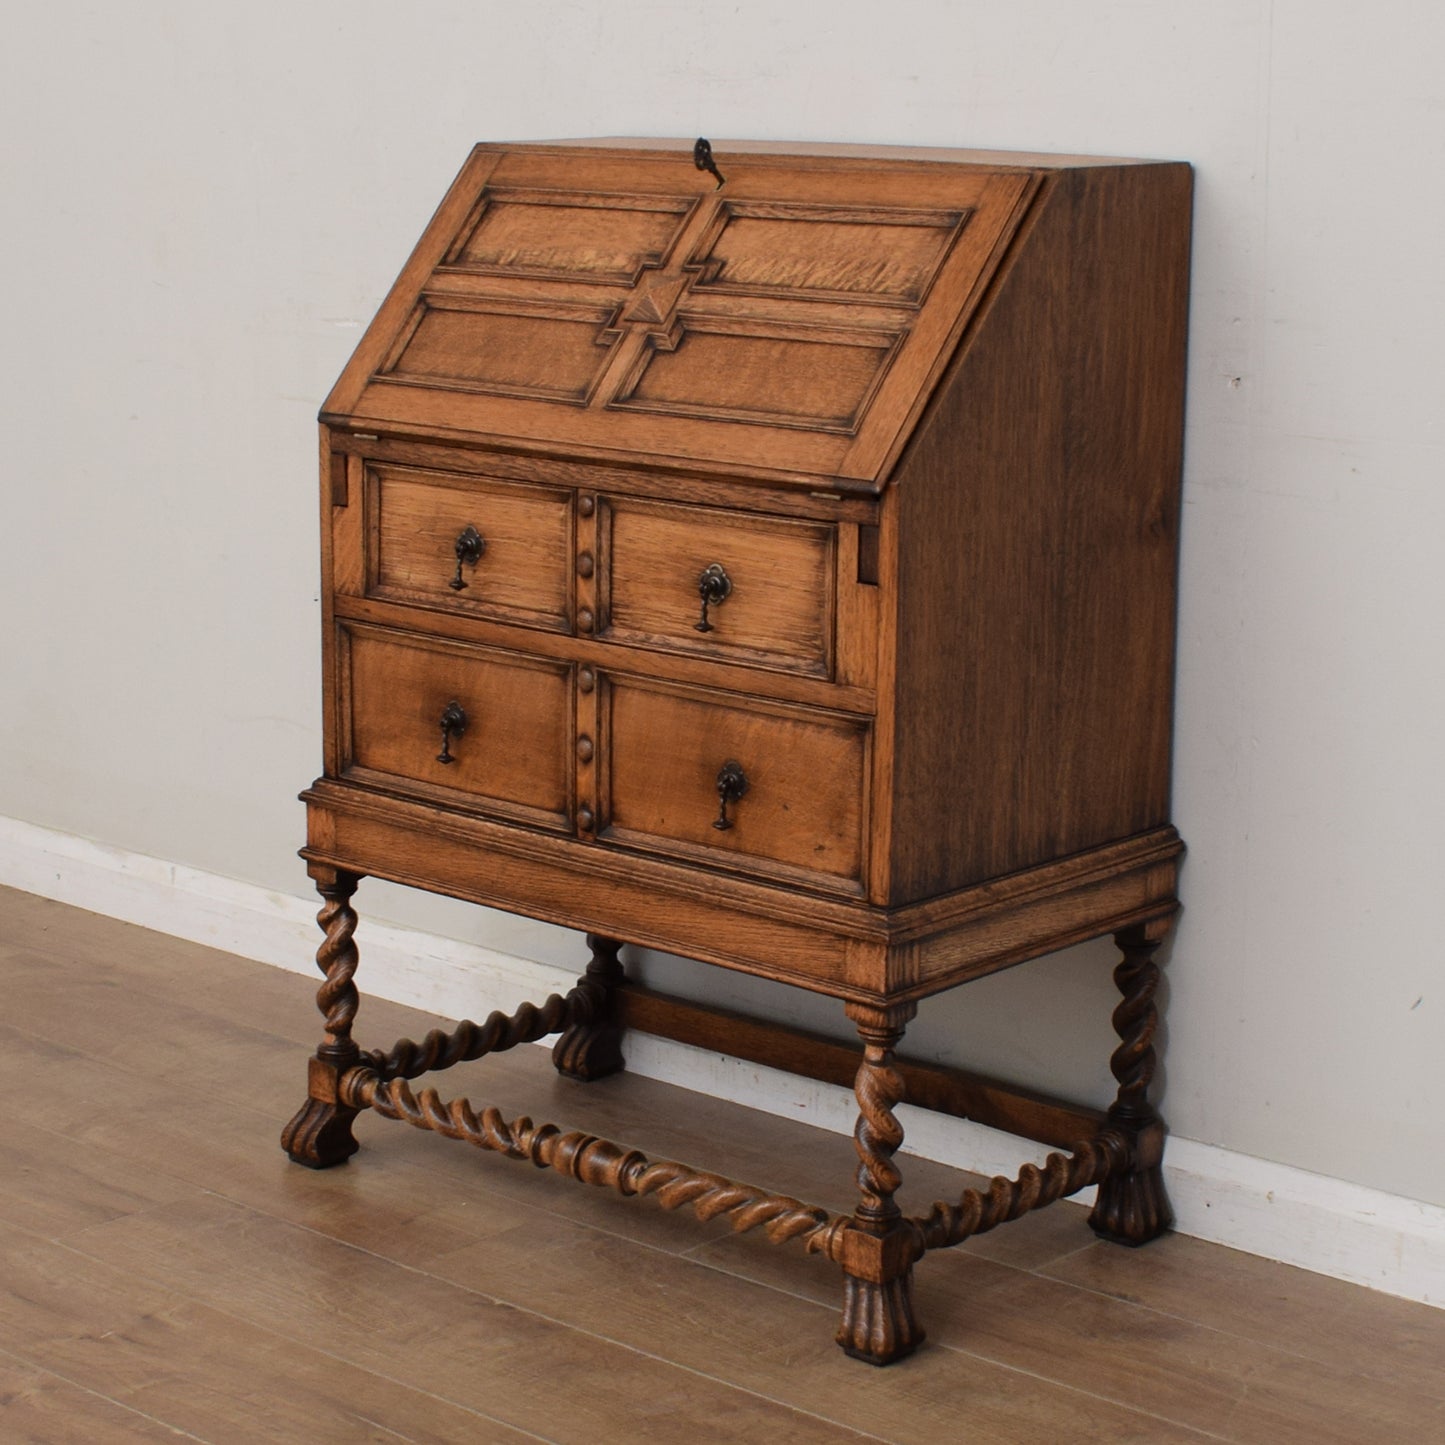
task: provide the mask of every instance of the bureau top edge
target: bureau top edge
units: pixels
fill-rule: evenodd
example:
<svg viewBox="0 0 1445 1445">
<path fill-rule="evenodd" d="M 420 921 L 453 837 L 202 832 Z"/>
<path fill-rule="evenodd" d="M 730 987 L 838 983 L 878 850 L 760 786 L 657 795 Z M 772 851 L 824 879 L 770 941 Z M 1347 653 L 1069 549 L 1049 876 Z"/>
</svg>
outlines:
<svg viewBox="0 0 1445 1445">
<path fill-rule="evenodd" d="M 991 170 L 1010 169 L 1041 171 L 1122 166 L 1180 165 L 1186 163 L 1166 158 L 1110 156 L 978 148 L 852 142 L 780 141 L 755 139 L 721 138 L 708 141 L 715 158 L 735 154 L 758 158 L 807 158 L 873 161 L 888 165 L 901 164 L 972 166 Z M 533 150 L 594 152 L 600 150 L 682 153 L 691 155 L 697 141 L 690 137 L 611 136 L 478 141 L 475 150 Z"/>
</svg>

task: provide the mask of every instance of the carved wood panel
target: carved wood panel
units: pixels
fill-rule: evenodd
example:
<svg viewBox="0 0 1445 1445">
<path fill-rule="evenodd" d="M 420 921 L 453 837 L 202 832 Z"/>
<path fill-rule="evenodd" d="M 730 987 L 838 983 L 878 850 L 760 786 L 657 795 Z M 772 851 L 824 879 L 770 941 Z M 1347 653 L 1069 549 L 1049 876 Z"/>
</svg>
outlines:
<svg viewBox="0 0 1445 1445">
<path fill-rule="evenodd" d="M 798 166 L 754 156 L 735 161 L 720 192 L 684 158 L 638 151 L 603 157 L 516 149 L 479 174 L 465 209 L 449 203 L 449 234 L 363 389 L 359 414 L 518 438 L 632 448 L 645 432 L 660 455 L 771 460 L 776 466 L 853 476 L 878 467 L 945 356 L 1033 185 L 1029 176 L 923 167 L 901 179 L 859 162 Z"/>
<path fill-rule="evenodd" d="M 446 256 L 443 266 L 501 275 L 562 281 L 589 280 L 627 286 L 636 285 L 644 268 L 661 266 L 671 250 L 695 201 L 690 197 L 628 196 L 499 187 L 486 189 Z"/>
<path fill-rule="evenodd" d="M 540 304 L 504 300 L 464 302 L 455 297 L 426 295 L 414 312 L 402 342 L 380 373 L 389 379 L 436 388 L 585 405 L 601 376 L 606 360 L 606 341 L 598 335 L 611 313 L 588 305 Z"/>
<path fill-rule="evenodd" d="M 921 303 L 970 212 L 887 207 L 850 207 L 726 200 L 718 206 L 697 258 L 712 262 L 710 273 L 697 287 L 714 293 L 915 306 Z"/>
</svg>

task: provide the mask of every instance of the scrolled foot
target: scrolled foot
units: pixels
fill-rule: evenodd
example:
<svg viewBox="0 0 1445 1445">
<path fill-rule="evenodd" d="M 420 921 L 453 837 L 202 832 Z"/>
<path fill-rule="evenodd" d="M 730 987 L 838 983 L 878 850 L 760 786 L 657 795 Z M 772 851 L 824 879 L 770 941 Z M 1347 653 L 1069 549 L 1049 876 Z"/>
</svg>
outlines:
<svg viewBox="0 0 1445 1445">
<path fill-rule="evenodd" d="M 900 1276 L 880 1284 L 844 1274 L 845 1289 L 842 1321 L 836 1337 L 838 1343 L 849 1356 L 877 1366 L 883 1366 L 908 1356 L 923 1342 L 925 1335 L 915 1316 L 912 1293 L 912 1274 L 910 1270 Z"/>
<path fill-rule="evenodd" d="M 558 1039 L 552 1050 L 553 1065 L 561 1075 L 583 1082 L 590 1082 L 624 1070 L 625 1065 L 621 1045 L 623 1030 L 608 1023 L 576 1026 L 564 1032 Z"/>
<path fill-rule="evenodd" d="M 1166 1233 L 1174 1222 L 1160 1168 L 1155 1167 L 1107 1180 L 1100 1184 L 1096 1204 L 1087 1221 L 1095 1234 L 1106 1241 L 1135 1247 L 1148 1243 Z"/>
<path fill-rule="evenodd" d="M 1099 1185 L 1095 1206 L 1087 1222 L 1095 1234 L 1108 1241 L 1136 1247 L 1150 1242 L 1168 1231 L 1174 1219 L 1162 1176 L 1163 1125 L 1157 1122 L 1138 1131 L 1130 1141 L 1130 1168 L 1105 1178 Z"/>
<path fill-rule="evenodd" d="M 343 1106 L 308 1098 L 280 1135 L 282 1146 L 293 1161 L 313 1169 L 324 1169 L 343 1163 L 360 1148 L 350 1129 L 358 1111 Z"/>
<path fill-rule="evenodd" d="M 581 1082 L 590 1082 L 624 1070 L 625 1063 L 621 1048 L 624 1030 L 616 1021 L 614 1006 L 615 992 L 626 980 L 620 957 L 621 942 L 589 933 L 587 940 L 592 956 L 585 973 L 568 999 L 582 1017 L 562 1033 L 554 1046 L 552 1055 L 554 1066 L 562 1075 Z"/>
</svg>

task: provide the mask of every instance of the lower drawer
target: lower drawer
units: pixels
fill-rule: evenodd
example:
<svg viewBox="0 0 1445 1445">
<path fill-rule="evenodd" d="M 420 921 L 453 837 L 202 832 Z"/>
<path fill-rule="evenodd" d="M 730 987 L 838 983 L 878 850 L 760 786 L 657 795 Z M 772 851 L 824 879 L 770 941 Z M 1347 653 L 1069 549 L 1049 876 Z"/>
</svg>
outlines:
<svg viewBox="0 0 1445 1445">
<path fill-rule="evenodd" d="M 341 718 L 343 774 L 357 780 L 549 828 L 570 828 L 573 715 L 570 665 L 490 648 L 476 647 L 358 624 L 346 624 L 339 633 L 342 692 Z"/>
<path fill-rule="evenodd" d="M 614 675 L 606 680 L 603 700 L 600 840 L 837 891 L 860 894 L 865 857 L 867 760 L 870 728 L 865 718 Z"/>
</svg>

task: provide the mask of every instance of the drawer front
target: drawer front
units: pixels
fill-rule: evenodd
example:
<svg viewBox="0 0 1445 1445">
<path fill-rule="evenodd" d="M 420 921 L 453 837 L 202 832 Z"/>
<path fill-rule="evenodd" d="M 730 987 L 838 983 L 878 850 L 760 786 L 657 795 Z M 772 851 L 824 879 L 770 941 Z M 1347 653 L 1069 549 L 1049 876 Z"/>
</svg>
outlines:
<svg viewBox="0 0 1445 1445">
<path fill-rule="evenodd" d="M 613 497 L 608 503 L 604 527 L 608 638 L 612 640 L 825 677 L 833 675 L 835 529 L 829 524 Z M 720 579 L 704 616 L 700 585 L 703 574 L 714 567 Z"/>
<path fill-rule="evenodd" d="M 571 493 L 564 490 L 374 465 L 366 477 L 368 555 L 366 573 L 368 595 L 556 631 L 570 630 L 572 559 Z"/>
<path fill-rule="evenodd" d="M 573 717 L 570 665 L 492 649 L 477 648 L 359 625 L 348 625 L 340 633 L 343 680 L 343 770 L 347 776 L 549 828 L 570 827 Z"/>
<path fill-rule="evenodd" d="M 605 681 L 601 839 L 852 893 L 860 892 L 866 822 L 865 787 L 870 726 L 863 718 L 615 676 Z M 724 804 L 718 784 L 727 766 L 734 765 L 745 782 Z"/>
</svg>

